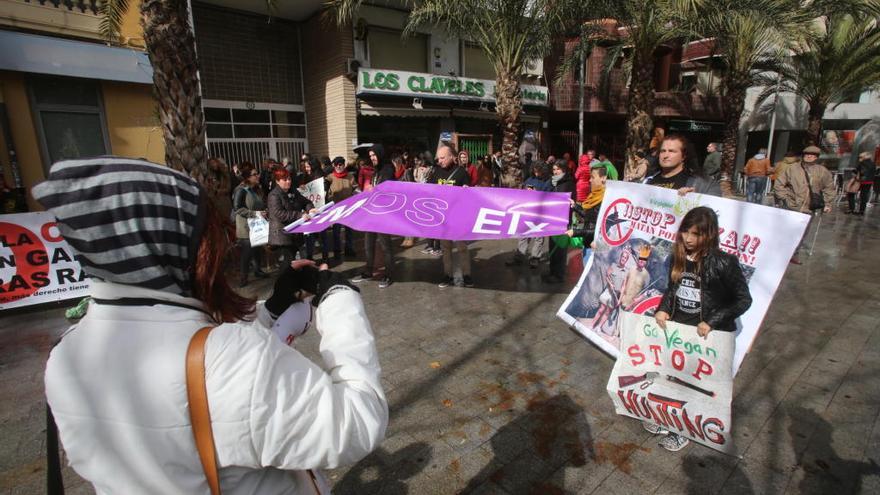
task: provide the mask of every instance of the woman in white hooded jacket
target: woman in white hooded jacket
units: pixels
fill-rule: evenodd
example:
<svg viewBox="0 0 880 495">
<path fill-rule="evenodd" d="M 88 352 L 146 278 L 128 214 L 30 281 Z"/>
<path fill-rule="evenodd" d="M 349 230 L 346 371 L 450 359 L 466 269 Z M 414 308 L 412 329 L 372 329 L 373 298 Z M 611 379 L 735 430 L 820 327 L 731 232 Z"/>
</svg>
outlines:
<svg viewBox="0 0 880 495">
<path fill-rule="evenodd" d="M 200 328 L 215 325 L 205 345 L 206 387 L 222 493 L 291 494 L 330 490 L 319 475 L 316 485 L 306 471 L 355 463 L 382 442 L 388 415 L 373 336 L 358 292 L 341 275 L 310 266 L 282 273 L 269 300 L 255 304 L 231 291 L 221 271 L 229 240 L 221 220 L 197 182 L 182 173 L 143 161 L 111 157 L 55 163 L 47 181 L 34 188 L 34 196 L 58 218 L 58 229 L 78 254 L 79 261 L 91 279 L 93 300 L 85 317 L 67 332 L 51 353 L 45 375 L 46 394 L 71 466 L 101 494 L 185 494 L 210 493 L 194 440 L 187 401 L 185 358 L 190 339 Z M 286 344 L 278 335 L 295 335 L 300 328 L 277 328 L 282 314 L 308 294 L 315 294 L 315 326 L 320 334 L 323 369 Z"/>
</svg>

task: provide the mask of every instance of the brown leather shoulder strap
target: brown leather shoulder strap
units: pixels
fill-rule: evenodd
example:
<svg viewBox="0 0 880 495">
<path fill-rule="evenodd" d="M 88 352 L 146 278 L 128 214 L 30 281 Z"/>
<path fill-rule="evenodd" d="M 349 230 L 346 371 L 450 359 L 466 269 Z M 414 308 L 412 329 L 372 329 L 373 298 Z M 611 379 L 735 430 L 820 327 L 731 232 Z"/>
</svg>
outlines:
<svg viewBox="0 0 880 495">
<path fill-rule="evenodd" d="M 219 479 L 214 441 L 207 395 L 205 361 L 205 344 L 209 334 L 214 327 L 204 327 L 194 334 L 189 344 L 186 359 L 186 380 L 189 409 L 193 432 L 198 452 L 212 495 L 220 495 Z"/>
</svg>

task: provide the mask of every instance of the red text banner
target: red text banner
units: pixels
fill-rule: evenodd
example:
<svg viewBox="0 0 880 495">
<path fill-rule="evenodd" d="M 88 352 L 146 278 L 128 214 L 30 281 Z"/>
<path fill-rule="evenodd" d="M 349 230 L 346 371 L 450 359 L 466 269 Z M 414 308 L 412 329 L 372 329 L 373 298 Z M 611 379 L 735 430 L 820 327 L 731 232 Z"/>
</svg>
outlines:
<svg viewBox="0 0 880 495">
<path fill-rule="evenodd" d="M 620 317 L 621 341 L 621 353 L 616 362 L 606 388 L 614 404 L 617 413 L 661 426 L 672 432 L 728 454 L 735 454 L 731 431 L 732 367 L 735 345 L 734 334 L 730 332 L 712 331 L 704 338 L 699 337 L 695 327 L 667 321 L 666 329 L 658 327 L 653 318 L 624 311 Z"/>
<path fill-rule="evenodd" d="M 86 297 L 89 293 L 89 283 L 74 256 L 74 252 L 60 234 L 53 215 L 44 212 L 0 215 L 0 310 L 73 298 Z"/>
</svg>

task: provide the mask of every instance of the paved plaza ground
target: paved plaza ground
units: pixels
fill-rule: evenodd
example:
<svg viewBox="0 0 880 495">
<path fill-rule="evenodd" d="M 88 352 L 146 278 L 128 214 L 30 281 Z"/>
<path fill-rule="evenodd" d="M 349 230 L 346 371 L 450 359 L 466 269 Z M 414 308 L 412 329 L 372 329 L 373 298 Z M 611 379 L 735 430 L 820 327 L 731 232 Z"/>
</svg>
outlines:
<svg viewBox="0 0 880 495">
<path fill-rule="evenodd" d="M 743 457 L 729 457 L 693 443 L 678 453 L 667 452 L 634 420 L 615 415 L 604 387 L 614 362 L 554 316 L 576 279 L 580 265 L 573 262 L 566 285 L 550 286 L 540 283 L 539 269 L 505 267 L 514 243 L 494 241 L 473 243 L 475 289 L 437 289 L 442 272 L 440 260 L 410 249 L 400 254 L 395 284 L 382 291 L 374 281 L 364 284 L 362 293 L 377 341 L 391 416 L 386 439 L 378 450 L 354 466 L 328 472 L 337 494 L 566 493 L 628 494 L 641 493 L 679 494 L 880 493 L 880 236 L 880 206 L 862 219 L 837 213 L 825 216 L 814 255 L 801 266 L 790 266 L 756 340 L 735 381 L 733 437 Z M 0 493 L 32 494 L 45 493 L 45 426 L 42 373 L 50 343 L 67 325 L 60 305 L 0 315 Z M 64 471 L 69 494 L 92 493 L 91 487 L 68 469 Z M 318 363 L 316 331 L 298 341 L 298 348 Z M 268 296 L 272 281 L 262 281 L 246 288 L 253 295 Z M 360 263 L 348 262 L 338 268 L 353 276 Z"/>
</svg>

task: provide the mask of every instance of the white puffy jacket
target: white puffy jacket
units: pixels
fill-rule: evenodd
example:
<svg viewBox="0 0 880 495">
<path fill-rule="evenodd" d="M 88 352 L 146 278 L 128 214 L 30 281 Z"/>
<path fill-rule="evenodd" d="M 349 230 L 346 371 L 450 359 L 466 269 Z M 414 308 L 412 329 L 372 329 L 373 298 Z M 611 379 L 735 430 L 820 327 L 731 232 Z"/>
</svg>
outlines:
<svg viewBox="0 0 880 495">
<path fill-rule="evenodd" d="M 220 325 L 211 332 L 206 345 L 207 390 L 223 494 L 287 494 L 315 492 L 304 469 L 330 468 L 358 461 L 381 443 L 388 420 L 387 403 L 380 384 L 380 368 L 372 334 L 359 294 L 350 290 L 338 290 L 327 295 L 317 310 L 315 325 L 321 335 L 320 349 L 325 365 L 323 369 L 283 343 L 270 330 L 273 321 L 260 302 L 255 321 Z M 46 392 L 71 466 L 101 494 L 187 494 L 210 493 L 191 431 L 185 383 L 185 354 L 192 334 L 212 321 L 200 310 L 162 304 L 130 306 L 92 302 L 87 314 L 50 354 L 45 377 Z M 200 301 L 162 292 L 92 281 L 92 296 L 97 299 L 146 298 L 202 308 Z"/>
</svg>

